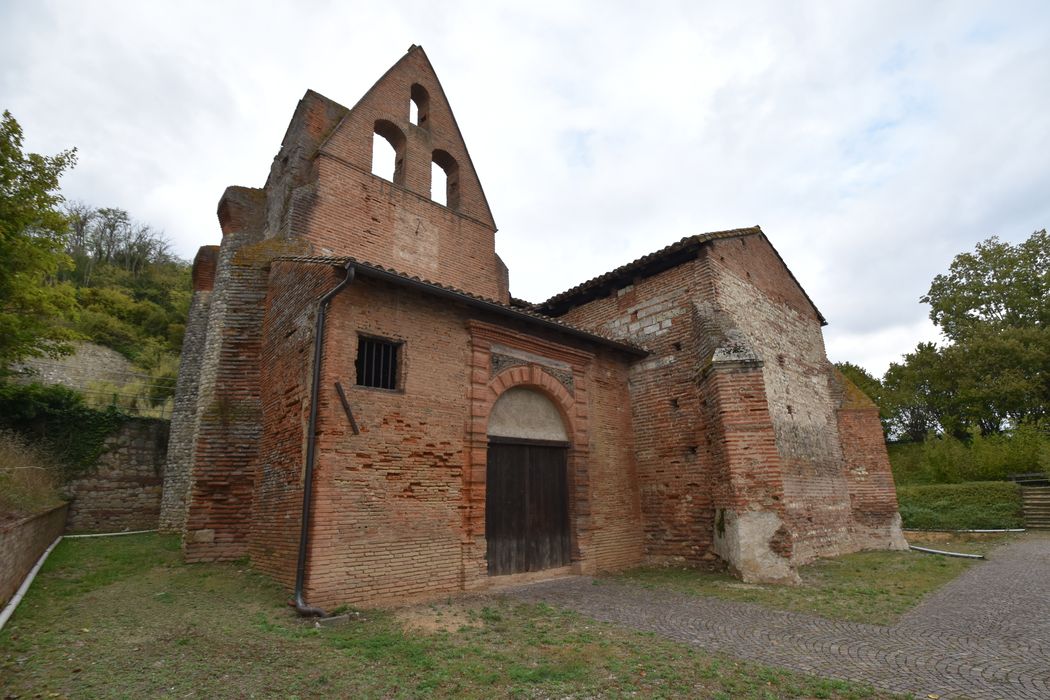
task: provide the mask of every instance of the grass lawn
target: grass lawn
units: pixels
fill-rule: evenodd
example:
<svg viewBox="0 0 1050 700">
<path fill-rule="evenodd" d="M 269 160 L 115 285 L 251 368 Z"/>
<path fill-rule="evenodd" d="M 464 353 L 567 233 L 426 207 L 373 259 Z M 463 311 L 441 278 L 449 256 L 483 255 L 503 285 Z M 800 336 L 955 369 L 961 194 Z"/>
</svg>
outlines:
<svg viewBox="0 0 1050 700">
<path fill-rule="evenodd" d="M 821 679 L 710 655 L 678 644 L 545 607 L 519 604 L 496 597 L 474 597 L 388 612 L 366 611 L 345 625 L 320 627 L 298 619 L 285 605 L 286 595 L 268 579 L 250 572 L 244 564 L 182 565 L 175 538 L 142 535 L 64 541 L 54 552 L 0 638 L 0 688 L 4 697 L 147 698 L 164 697 L 320 697 L 373 698 L 456 697 L 479 698 L 516 697 L 887 698 L 892 696 L 844 682 Z"/>
<path fill-rule="evenodd" d="M 959 575 L 976 561 L 913 552 L 879 552 L 856 553 L 832 559 L 818 560 L 799 569 L 802 586 L 787 586 L 746 584 L 729 575 L 676 567 L 643 567 L 610 577 L 652 587 L 664 587 L 683 592 L 763 605 L 775 608 L 814 614 L 828 618 L 883 625 L 890 625 L 928 594 Z M 982 553 L 1003 542 L 1006 535 L 970 537 L 956 534 L 948 541 L 935 535 L 908 534 L 909 544 L 968 553 Z"/>
</svg>

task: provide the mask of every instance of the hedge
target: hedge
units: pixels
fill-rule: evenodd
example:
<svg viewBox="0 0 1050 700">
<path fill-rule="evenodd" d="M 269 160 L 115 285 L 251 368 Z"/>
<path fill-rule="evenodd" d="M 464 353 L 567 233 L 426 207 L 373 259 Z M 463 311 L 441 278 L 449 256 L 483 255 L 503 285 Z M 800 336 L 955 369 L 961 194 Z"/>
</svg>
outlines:
<svg viewBox="0 0 1050 700">
<path fill-rule="evenodd" d="M 919 529 L 982 529 L 1015 528 L 1024 526 L 1020 489 L 1014 482 L 993 482 L 897 486 L 897 493 L 904 527 Z"/>
</svg>

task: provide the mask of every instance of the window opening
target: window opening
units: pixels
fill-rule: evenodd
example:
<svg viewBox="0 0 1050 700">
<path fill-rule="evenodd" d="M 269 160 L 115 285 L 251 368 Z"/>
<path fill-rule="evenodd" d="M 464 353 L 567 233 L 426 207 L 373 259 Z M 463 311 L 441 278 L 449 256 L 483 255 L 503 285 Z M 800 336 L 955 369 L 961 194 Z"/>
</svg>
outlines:
<svg viewBox="0 0 1050 700">
<path fill-rule="evenodd" d="M 432 162 L 431 173 L 431 199 L 435 202 L 447 207 L 447 176 L 445 172 L 436 162 Z"/>
<path fill-rule="evenodd" d="M 400 185 L 404 185 L 404 159 L 406 147 L 406 139 L 402 131 L 391 122 L 384 120 L 377 120 L 374 127 L 372 154 L 372 173 Z"/>
<path fill-rule="evenodd" d="M 433 196 L 435 191 L 440 192 L 442 188 L 445 194 L 444 201 L 439 202 L 452 209 L 459 209 L 459 170 L 457 162 L 448 152 L 439 149 L 432 152 L 432 161 L 437 168 L 432 167 L 432 180 L 431 195 L 435 202 L 440 200 Z M 435 187 L 435 182 L 444 182 L 444 187 L 439 189 Z M 443 177 L 439 176 L 435 177 L 439 169 Z"/>
<path fill-rule="evenodd" d="M 410 122 L 418 126 L 425 128 L 429 126 L 428 120 L 429 116 L 429 95 L 426 89 L 418 84 L 413 84 L 411 88 L 410 111 Z"/>
<path fill-rule="evenodd" d="M 361 386 L 393 390 L 398 389 L 398 367 L 400 351 L 400 343 L 391 341 L 359 336 L 356 365 L 357 385 Z"/>
<path fill-rule="evenodd" d="M 372 173 L 377 176 L 392 181 L 395 167 L 396 157 L 396 153 L 390 144 L 381 136 L 377 133 L 373 133 L 372 161 Z"/>
</svg>

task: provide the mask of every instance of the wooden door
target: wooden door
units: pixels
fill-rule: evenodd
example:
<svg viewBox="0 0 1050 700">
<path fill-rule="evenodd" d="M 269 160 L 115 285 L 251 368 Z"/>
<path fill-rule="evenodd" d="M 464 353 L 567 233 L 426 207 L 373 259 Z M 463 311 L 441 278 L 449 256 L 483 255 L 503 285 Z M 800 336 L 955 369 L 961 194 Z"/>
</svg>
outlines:
<svg viewBox="0 0 1050 700">
<path fill-rule="evenodd" d="M 566 565 L 570 560 L 568 504 L 568 489 L 566 467 L 567 447 L 514 443 L 490 443 L 488 450 L 487 474 L 486 527 L 488 574 L 495 575 L 534 571 Z"/>
</svg>

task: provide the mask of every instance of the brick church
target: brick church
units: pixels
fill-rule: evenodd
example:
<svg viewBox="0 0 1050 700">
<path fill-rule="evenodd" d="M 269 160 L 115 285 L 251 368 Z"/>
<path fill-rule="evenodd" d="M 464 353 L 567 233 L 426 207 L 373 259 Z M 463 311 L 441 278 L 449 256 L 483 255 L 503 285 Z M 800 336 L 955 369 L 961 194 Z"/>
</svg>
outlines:
<svg viewBox="0 0 1050 700">
<path fill-rule="evenodd" d="M 162 527 L 181 532 L 188 562 L 250 558 L 251 564 L 293 590 L 301 613 L 346 603 L 379 605 L 485 588 L 507 581 L 614 570 L 656 561 L 725 567 L 746 581 L 797 582 L 796 567 L 817 557 L 904 546 L 892 477 L 875 406 L 840 375 L 826 358 L 821 328 L 826 322 L 759 227 L 693 235 L 537 304 L 511 297 L 508 270 L 495 251 L 495 221 L 444 91 L 423 49 L 415 45 L 350 109 L 309 90 L 299 102 L 263 188 L 228 187 L 218 205 L 222 245 L 201 247 L 193 266 L 194 293 L 180 368 L 163 494 Z M 395 161 L 391 180 L 373 174 L 374 135 L 389 141 Z M 444 173 L 444 195 L 432 200 L 432 172 Z"/>
</svg>

